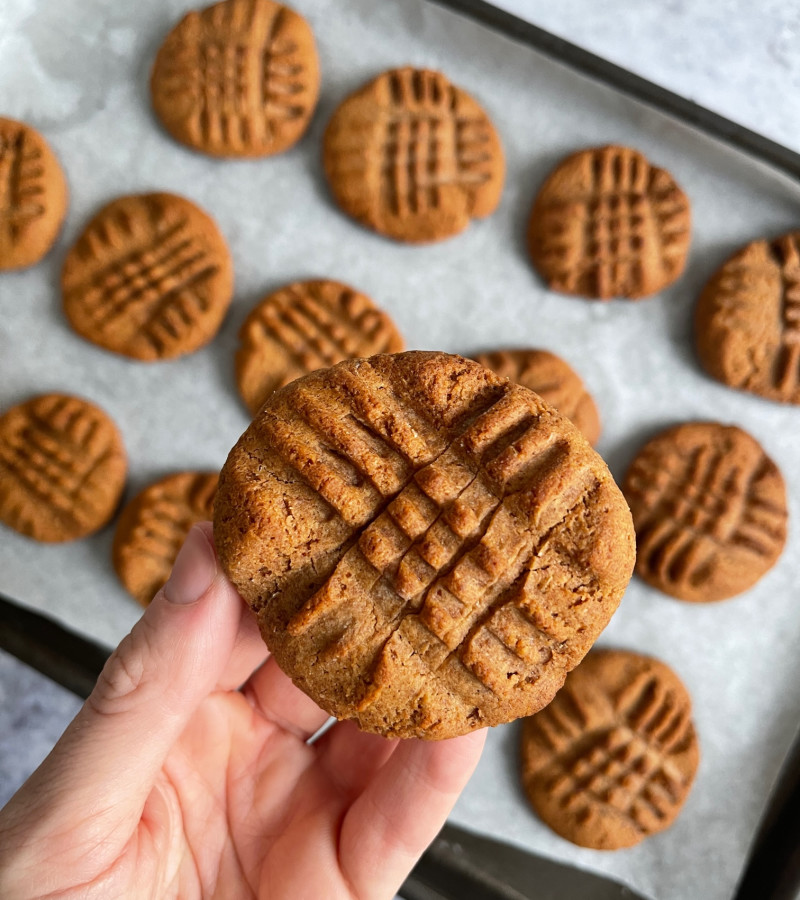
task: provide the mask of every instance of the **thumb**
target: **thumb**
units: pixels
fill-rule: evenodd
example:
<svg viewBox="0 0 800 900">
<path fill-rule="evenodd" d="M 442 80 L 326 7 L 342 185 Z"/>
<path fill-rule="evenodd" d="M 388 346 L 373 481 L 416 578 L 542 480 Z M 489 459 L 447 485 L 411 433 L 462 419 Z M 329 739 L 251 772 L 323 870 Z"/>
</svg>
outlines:
<svg viewBox="0 0 800 900">
<path fill-rule="evenodd" d="M 68 827 L 76 839 L 76 824 L 104 837 L 104 849 L 113 854 L 129 839 L 139 821 L 146 800 L 167 755 L 201 701 L 214 689 L 234 646 L 241 616 L 242 600 L 218 568 L 208 526 L 193 527 L 176 560 L 169 580 L 107 662 L 90 697 L 44 763 L 17 796 L 30 816 L 32 805 L 41 807 L 43 833 Z"/>
</svg>

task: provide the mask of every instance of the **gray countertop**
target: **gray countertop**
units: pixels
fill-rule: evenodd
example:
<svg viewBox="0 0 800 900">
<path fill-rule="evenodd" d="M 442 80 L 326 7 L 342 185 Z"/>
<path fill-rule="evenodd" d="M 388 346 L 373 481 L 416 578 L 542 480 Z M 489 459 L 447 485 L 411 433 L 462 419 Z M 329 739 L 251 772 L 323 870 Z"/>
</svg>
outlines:
<svg viewBox="0 0 800 900">
<path fill-rule="evenodd" d="M 0 807 L 5 804 L 18 787 L 42 761 L 80 706 L 80 700 L 73 694 L 4 652 L 0 650 Z"/>
<path fill-rule="evenodd" d="M 779 0 L 625 0 L 561 0 L 555 3 L 543 3 L 538 0 L 492 0 L 497 5 L 673 91 L 800 152 L 800 5 Z"/>
</svg>

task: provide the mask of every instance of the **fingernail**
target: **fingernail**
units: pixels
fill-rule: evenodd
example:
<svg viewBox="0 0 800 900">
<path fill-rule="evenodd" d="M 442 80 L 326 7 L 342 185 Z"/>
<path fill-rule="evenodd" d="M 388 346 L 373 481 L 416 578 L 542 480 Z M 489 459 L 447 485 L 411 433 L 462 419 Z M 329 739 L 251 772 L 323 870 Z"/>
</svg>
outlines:
<svg viewBox="0 0 800 900">
<path fill-rule="evenodd" d="M 198 601 L 211 584 L 217 572 L 216 557 L 207 537 L 199 527 L 194 526 L 190 531 L 176 559 L 171 575 L 164 588 L 165 599 L 174 604 L 190 604 Z"/>
</svg>

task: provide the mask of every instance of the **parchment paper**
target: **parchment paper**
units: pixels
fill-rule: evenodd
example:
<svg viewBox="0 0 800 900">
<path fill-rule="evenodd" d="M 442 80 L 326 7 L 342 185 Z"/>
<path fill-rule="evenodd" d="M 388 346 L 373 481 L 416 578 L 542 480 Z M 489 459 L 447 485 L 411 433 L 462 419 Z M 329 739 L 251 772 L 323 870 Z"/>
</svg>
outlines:
<svg viewBox="0 0 800 900">
<path fill-rule="evenodd" d="M 73 194 L 67 224 L 55 252 L 29 272 L 0 275 L 0 407 L 55 388 L 87 396 L 105 408 L 121 426 L 132 465 L 127 496 L 161 474 L 181 468 L 219 467 L 248 420 L 233 386 L 232 361 L 238 327 L 251 306 L 265 293 L 292 279 L 329 275 L 362 288 L 393 315 L 411 347 L 467 352 L 509 344 L 546 346 L 573 362 L 596 397 L 605 423 L 600 449 L 618 477 L 642 441 L 666 424 L 696 418 L 738 423 L 757 437 L 785 474 L 794 522 L 800 512 L 800 412 L 729 390 L 703 376 L 691 351 L 690 324 L 694 300 L 705 279 L 738 244 L 799 224 L 795 186 L 658 115 L 425 0 L 296 0 L 318 35 L 323 75 L 322 98 L 310 132 L 297 147 L 276 159 L 221 163 L 184 150 L 161 132 L 149 108 L 147 80 L 154 49 L 191 0 L 5 0 L 0 8 L 0 110 L 40 127 L 60 154 Z M 795 526 L 778 566 L 745 596 L 716 605 L 694 606 L 669 599 L 635 579 L 601 643 L 652 653 L 674 667 L 691 690 L 703 755 L 697 782 L 675 827 L 631 850 L 605 854 L 576 848 L 553 835 L 526 806 L 517 782 L 517 726 L 493 731 L 479 769 L 453 814 L 453 821 L 580 866 L 611 872 L 661 900 L 729 898 L 770 786 L 792 737 L 800 710 L 800 634 L 798 537 Z M 457 238 L 431 247 L 403 247 L 362 230 L 333 207 L 322 178 L 319 147 L 322 129 L 339 99 L 384 68 L 409 63 L 439 67 L 484 103 L 503 137 L 508 163 L 507 185 L 497 214 Z M 233 250 L 237 280 L 235 304 L 213 345 L 177 362 L 142 365 L 102 351 L 71 333 L 60 311 L 58 276 L 66 249 L 98 206 L 119 193 L 169 189 L 193 199 L 215 215 Z M 676 286 L 651 300 L 601 304 L 558 296 L 545 290 L 527 262 L 522 244 L 531 197 L 549 169 L 569 150 L 609 142 L 629 143 L 672 171 L 693 202 L 694 238 L 688 271 Z M 95 537 L 65 546 L 39 546 L 3 528 L 0 532 L 0 590 L 110 644 L 122 638 L 140 612 L 116 582 L 109 560 L 111 527 Z"/>
</svg>

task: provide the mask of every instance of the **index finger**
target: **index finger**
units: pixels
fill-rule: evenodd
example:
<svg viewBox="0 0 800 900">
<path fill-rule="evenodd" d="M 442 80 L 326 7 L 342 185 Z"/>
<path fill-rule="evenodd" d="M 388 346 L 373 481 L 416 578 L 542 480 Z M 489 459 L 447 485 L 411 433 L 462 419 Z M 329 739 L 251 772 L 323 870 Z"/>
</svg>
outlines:
<svg viewBox="0 0 800 900">
<path fill-rule="evenodd" d="M 484 730 L 442 741 L 430 742 L 415 739 L 403 740 L 345 815 L 339 835 L 339 860 L 341 868 L 357 896 L 392 896 L 440 829 L 477 765 L 486 737 Z"/>
</svg>

